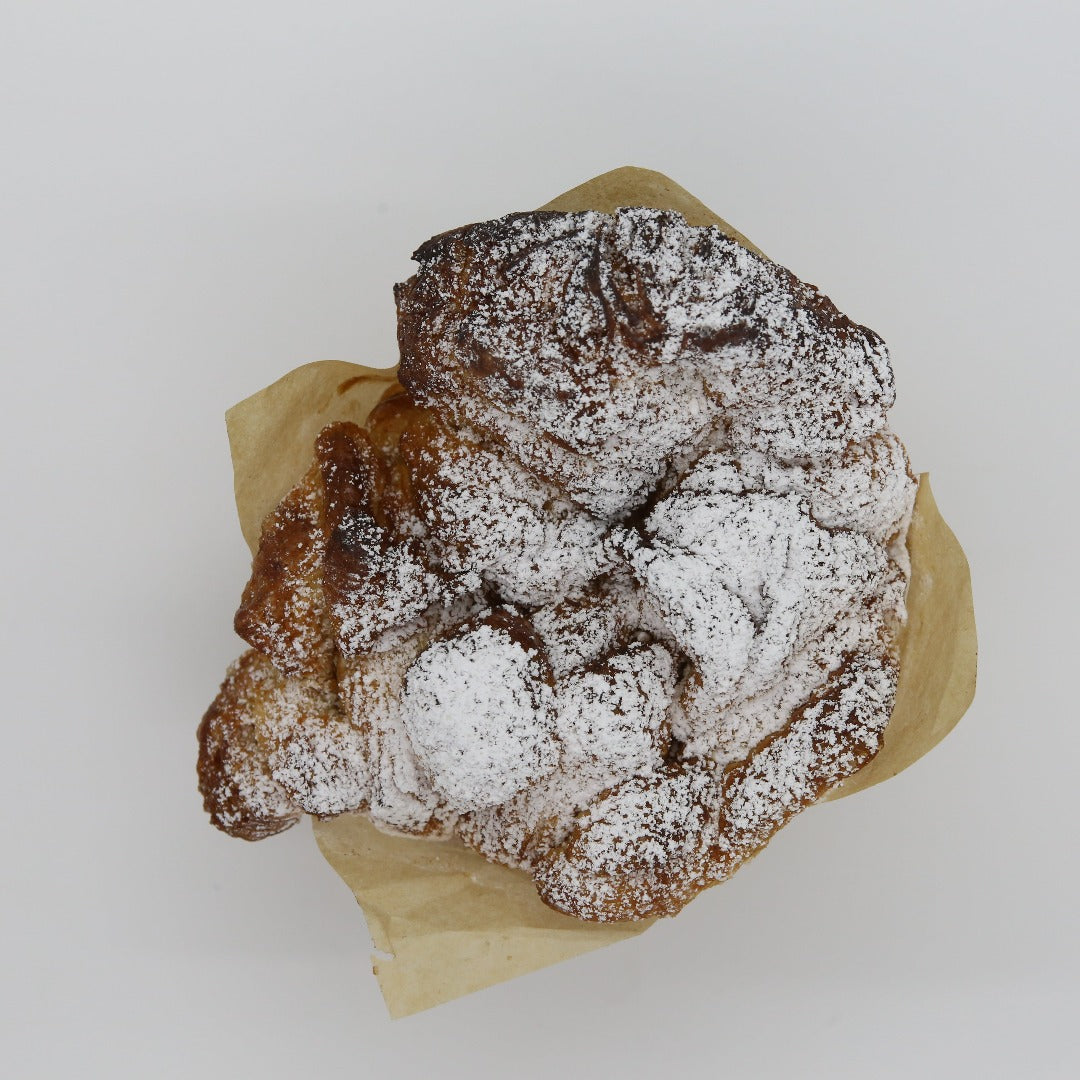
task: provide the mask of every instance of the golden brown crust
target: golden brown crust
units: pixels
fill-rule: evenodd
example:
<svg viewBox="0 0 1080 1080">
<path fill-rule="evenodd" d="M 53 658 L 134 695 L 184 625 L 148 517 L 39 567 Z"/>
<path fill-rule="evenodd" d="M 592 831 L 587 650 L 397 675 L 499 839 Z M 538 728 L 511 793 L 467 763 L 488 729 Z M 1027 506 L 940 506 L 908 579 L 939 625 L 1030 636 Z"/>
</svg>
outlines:
<svg viewBox="0 0 1080 1080">
<path fill-rule="evenodd" d="M 701 891 L 724 880 L 759 851 L 793 817 L 868 762 L 879 749 L 895 688 L 896 669 L 890 659 L 849 655 L 781 730 L 768 737 L 744 760 L 715 780 L 706 764 L 690 759 L 672 764 L 651 778 L 636 777 L 603 793 L 582 815 L 568 835 L 540 858 L 534 869 L 539 895 L 549 905 L 568 914 L 594 921 L 614 921 L 674 915 Z"/>
<path fill-rule="evenodd" d="M 893 396 L 891 369 L 880 337 L 841 314 L 828 298 L 775 264 L 752 254 L 716 229 L 693 229 L 676 213 L 624 207 L 611 217 L 590 212 L 515 214 L 443 233 L 416 251 L 419 273 L 395 289 L 401 361 L 399 379 L 420 402 L 502 444 L 526 466 L 596 513 L 623 512 L 648 494 L 679 450 L 692 446 L 722 419 L 738 449 L 756 449 L 790 458 L 834 453 L 878 430 Z M 776 363 L 780 356 L 799 357 L 798 364 Z"/>
<path fill-rule="evenodd" d="M 386 395 L 370 413 L 365 423 L 365 428 L 373 443 L 386 457 L 393 457 L 403 436 L 428 424 L 436 422 L 434 415 L 430 410 L 418 405 L 407 391 L 398 385 L 394 393 Z"/>
<path fill-rule="evenodd" d="M 765 738 L 748 758 L 728 768 L 720 781 L 721 820 L 711 854 L 711 878 L 722 881 L 764 847 L 785 824 L 842 780 L 858 771 L 877 754 L 890 715 L 898 673 L 895 661 L 888 653 L 876 655 L 847 655 L 825 683 L 797 708 L 785 728 Z"/>
<path fill-rule="evenodd" d="M 318 470 L 314 465 L 265 520 L 260 542 L 234 623 L 235 630 L 247 643 L 269 658 L 282 673 L 292 677 L 325 678 L 330 674 L 333 653 L 325 631 L 327 612 L 322 577 L 322 567 L 325 548 L 323 516 L 324 499 Z"/>
<path fill-rule="evenodd" d="M 710 882 L 707 875 L 710 833 L 715 827 L 715 781 L 705 764 L 691 759 L 672 763 L 652 776 L 631 778 L 601 794 L 580 816 L 579 822 L 562 842 L 549 848 L 535 864 L 534 875 L 541 900 L 566 914 L 593 921 L 624 921 L 674 915 Z"/>
<path fill-rule="evenodd" d="M 200 723 L 197 734 L 199 746 L 197 773 L 205 810 L 216 827 L 235 837 L 254 841 L 276 834 L 294 825 L 301 815 L 284 790 L 272 777 L 266 754 L 256 734 L 257 720 L 273 690 L 266 678 L 268 663 L 253 650 L 244 654 L 230 669 L 219 693 Z"/>
<path fill-rule="evenodd" d="M 319 435 L 315 447 L 325 498 L 326 546 L 323 567 L 323 586 L 326 593 L 331 624 L 337 641 L 341 643 L 347 634 L 342 615 L 350 607 L 367 605 L 386 588 L 387 582 L 380 579 L 379 558 L 391 540 L 383 500 L 388 478 L 385 465 L 366 432 L 350 422 L 329 425 Z"/>
</svg>

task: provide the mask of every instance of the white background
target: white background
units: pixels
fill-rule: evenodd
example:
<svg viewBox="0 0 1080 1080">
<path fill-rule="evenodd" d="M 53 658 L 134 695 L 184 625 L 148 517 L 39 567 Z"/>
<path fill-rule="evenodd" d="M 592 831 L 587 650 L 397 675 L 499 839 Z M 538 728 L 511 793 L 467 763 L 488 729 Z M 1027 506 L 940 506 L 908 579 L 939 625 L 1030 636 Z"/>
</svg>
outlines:
<svg viewBox="0 0 1080 1080">
<path fill-rule="evenodd" d="M 440 4 L 5 0 L 0 3 L 2 462 L 4 884 L 1 889 L 3 1072 L 16 1077 L 797 1076 L 1069 1076 L 1077 1066 L 1077 545 L 1077 20 L 1074 3 L 659 3 Z M 893 420 L 971 558 L 981 643 L 979 695 L 967 718 L 935 753 L 888 785 L 802 816 L 747 870 L 641 938 L 391 1024 L 375 987 L 361 915 L 302 827 L 258 846 L 229 840 L 207 826 L 194 783 L 195 726 L 240 644 L 229 627 L 249 563 L 233 510 L 223 410 L 300 363 L 328 357 L 385 365 L 395 361 L 392 283 L 410 274 L 409 252 L 435 231 L 535 205 L 600 172 L 630 162 L 665 171 L 891 344 L 900 396 Z"/>
</svg>

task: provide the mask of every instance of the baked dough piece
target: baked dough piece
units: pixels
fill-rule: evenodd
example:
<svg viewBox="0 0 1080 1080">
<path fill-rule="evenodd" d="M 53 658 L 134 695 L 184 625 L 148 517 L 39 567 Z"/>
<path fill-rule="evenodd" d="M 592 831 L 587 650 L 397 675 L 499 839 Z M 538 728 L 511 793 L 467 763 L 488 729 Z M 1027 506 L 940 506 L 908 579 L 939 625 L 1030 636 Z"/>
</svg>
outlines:
<svg viewBox="0 0 1080 1080">
<path fill-rule="evenodd" d="M 238 635 L 264 655 L 285 675 L 302 678 L 328 678 L 332 667 L 332 641 L 326 634 L 327 607 L 321 575 L 326 549 L 322 521 L 324 502 L 317 465 L 313 465 L 300 483 L 290 491 L 264 523 L 251 574 L 233 624 Z"/>
<path fill-rule="evenodd" d="M 549 847 L 537 861 L 534 873 L 540 897 L 553 907 L 581 918 L 597 921 L 633 920 L 675 914 L 698 892 L 709 884 L 709 837 L 717 830 L 717 783 L 708 765 L 690 759 L 673 763 L 650 775 L 635 775 L 600 794 L 581 816 L 581 820 L 561 843 Z"/>
<path fill-rule="evenodd" d="M 253 649 L 246 653 L 230 666 L 220 691 L 201 721 L 198 731 L 199 752 L 197 768 L 199 789 L 212 824 L 230 835 L 247 840 L 258 840 L 285 830 L 297 822 L 301 814 L 281 784 L 274 779 L 256 733 L 261 701 L 274 690 L 265 677 L 272 666 Z"/>
<path fill-rule="evenodd" d="M 506 454 L 465 439 L 450 430 L 430 424 L 404 432 L 399 449 L 410 473 L 412 490 L 438 562 L 454 573 L 476 573 L 508 601 L 533 605 L 555 601 L 581 589 L 612 566 L 613 560 L 602 544 L 609 524 L 567 501 L 555 486 L 534 476 Z"/>
<path fill-rule="evenodd" d="M 794 815 L 874 755 L 896 694 L 895 645 L 908 574 L 904 542 L 916 487 L 902 446 L 887 424 L 893 382 L 884 345 L 810 286 L 709 228 L 691 228 L 678 214 L 634 208 L 619 213 L 518 214 L 444 234 L 420 248 L 418 275 L 397 288 L 402 387 L 373 410 L 365 425 L 331 424 L 316 440 L 312 468 L 267 520 L 236 625 L 254 648 L 231 674 L 201 729 L 200 779 L 214 824 L 250 839 L 284 829 L 303 811 L 323 816 L 362 809 L 381 828 L 417 835 L 457 837 L 492 860 L 530 872 L 544 901 L 579 918 L 600 921 L 672 915 L 702 889 L 728 877 Z"/>
<path fill-rule="evenodd" d="M 444 836 L 454 818 L 421 769 L 405 730 L 402 708 L 401 691 L 406 673 L 430 640 L 432 626 L 424 624 L 413 633 L 388 648 L 339 661 L 339 692 L 342 708 L 362 737 L 361 754 L 368 768 L 367 811 L 373 822 L 388 830 L 415 835 Z"/>
<path fill-rule="evenodd" d="M 415 253 L 420 272 L 395 291 L 399 311 L 400 379 L 418 401 L 503 443 L 522 463 L 598 514 L 621 514 L 644 499 L 680 450 L 697 445 L 721 423 L 736 451 L 757 450 L 788 460 L 834 453 L 883 429 L 893 397 L 892 373 L 881 338 L 843 316 L 828 299 L 784 269 L 744 248 L 715 228 L 693 228 L 678 214 L 635 207 L 609 216 L 593 212 L 517 214 L 436 236 Z"/>
<path fill-rule="evenodd" d="M 672 699 L 675 676 L 673 656 L 661 645 L 635 643 L 567 673 L 556 682 L 553 723 L 559 750 L 558 767 L 539 777 L 510 799 L 462 816 L 455 829 L 465 841 L 493 861 L 533 869 L 536 860 L 565 838 L 578 819 L 601 794 L 626 776 L 651 777 L 663 770 L 673 744 L 666 714 Z"/>
<path fill-rule="evenodd" d="M 547 850 L 534 869 L 539 891 L 548 904 L 579 917 L 600 922 L 673 915 L 702 889 L 723 880 L 759 851 L 788 820 L 871 759 L 879 747 L 895 693 L 895 666 L 874 657 L 852 655 L 796 713 L 786 727 L 760 744 L 743 762 L 718 777 L 705 763 L 690 758 L 649 777 L 636 776 L 602 794 L 563 841 Z"/>
<path fill-rule="evenodd" d="M 524 789 L 545 779 L 557 766 L 559 759 L 551 669 L 529 622 L 511 608 L 501 607 L 454 627 L 453 632 L 433 642 L 410 667 L 400 688 L 404 728 L 421 767 L 447 802 L 458 813 L 502 804 Z"/>
</svg>

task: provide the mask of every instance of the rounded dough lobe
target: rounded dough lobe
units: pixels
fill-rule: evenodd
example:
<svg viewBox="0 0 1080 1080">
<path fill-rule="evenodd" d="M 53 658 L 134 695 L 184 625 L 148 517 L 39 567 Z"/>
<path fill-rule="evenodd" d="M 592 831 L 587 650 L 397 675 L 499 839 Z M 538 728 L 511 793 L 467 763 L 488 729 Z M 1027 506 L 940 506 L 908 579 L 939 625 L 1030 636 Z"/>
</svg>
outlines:
<svg viewBox="0 0 1080 1080">
<path fill-rule="evenodd" d="M 555 736 L 554 705 L 550 669 L 526 620 L 504 607 L 468 623 L 452 636 L 434 643 L 419 656 L 406 675 L 402 701 L 403 724 L 421 767 L 454 810 L 476 810 L 503 802 L 555 770 L 560 752 Z"/>
<path fill-rule="evenodd" d="M 715 827 L 716 784 L 708 768 L 693 760 L 671 765 L 656 775 L 630 778 L 601 795 L 584 813 L 566 840 L 545 853 L 533 871 L 541 898 L 552 907 L 578 917 L 595 921 L 634 920 L 674 914 L 706 884 L 709 846 Z"/>
<path fill-rule="evenodd" d="M 252 649 L 231 664 L 219 693 L 205 715 L 198 729 L 199 753 L 197 767 L 200 792 L 204 800 L 204 808 L 215 826 L 232 836 L 249 840 L 263 839 L 289 828 L 299 820 L 300 813 L 281 784 L 274 778 L 255 730 L 266 698 L 273 695 L 277 680 L 271 662 Z"/>
</svg>

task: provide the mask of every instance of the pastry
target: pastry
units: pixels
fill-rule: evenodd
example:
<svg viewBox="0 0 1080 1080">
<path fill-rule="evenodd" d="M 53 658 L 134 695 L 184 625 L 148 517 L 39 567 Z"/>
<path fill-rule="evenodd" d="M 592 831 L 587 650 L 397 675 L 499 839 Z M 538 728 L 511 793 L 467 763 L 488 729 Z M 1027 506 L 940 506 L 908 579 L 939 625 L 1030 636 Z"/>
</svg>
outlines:
<svg viewBox="0 0 1080 1080">
<path fill-rule="evenodd" d="M 907 575 L 905 537 L 916 486 L 902 445 L 887 425 L 893 390 L 888 354 L 878 335 L 850 321 L 815 289 L 712 227 L 692 227 L 675 212 L 634 208 L 605 213 L 520 213 L 445 233 L 419 248 L 417 275 L 397 287 L 401 385 L 361 425 L 333 423 L 317 438 L 310 470 L 267 518 L 235 627 L 252 648 L 233 668 L 200 728 L 199 784 L 214 825 L 253 840 L 286 829 L 301 816 L 365 812 L 379 828 L 429 837 L 455 837 L 492 860 L 528 871 L 547 904 L 584 920 L 609 921 L 674 914 L 701 890 L 728 877 L 793 816 L 873 758 L 893 705 Z"/>
</svg>

